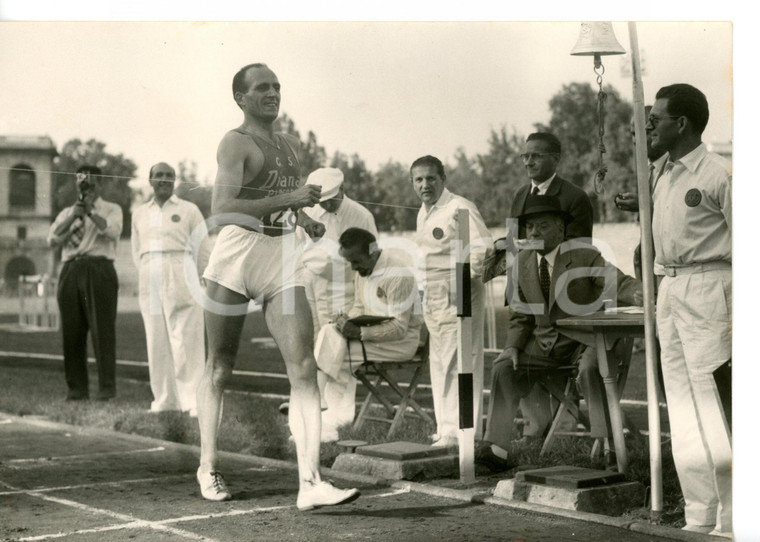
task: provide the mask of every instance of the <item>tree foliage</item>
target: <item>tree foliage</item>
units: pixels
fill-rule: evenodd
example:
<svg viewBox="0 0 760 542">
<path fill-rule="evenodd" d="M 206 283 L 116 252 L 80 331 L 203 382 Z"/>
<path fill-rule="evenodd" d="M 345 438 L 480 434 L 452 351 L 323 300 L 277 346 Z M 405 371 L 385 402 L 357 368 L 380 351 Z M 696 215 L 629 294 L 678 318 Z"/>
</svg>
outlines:
<svg viewBox="0 0 760 542">
<path fill-rule="evenodd" d="M 381 166 L 374 176 L 376 185 L 383 198 L 377 201 L 387 205 L 373 209 L 369 206 L 376 218 L 378 229 L 382 231 L 407 231 L 416 229 L 416 220 L 420 204 L 419 200 L 412 187 L 410 177 L 409 166 L 390 160 Z"/>
<path fill-rule="evenodd" d="M 503 226 L 510 209 L 514 193 L 523 183 L 527 182 L 527 177 L 519 155 L 522 151 L 524 144 L 524 137 L 514 132 L 509 133 L 503 125 L 499 130 L 492 130 L 489 140 L 489 152 L 482 155 L 477 155 L 476 159 L 481 175 L 481 193 L 472 199 L 477 205 L 487 225 L 491 227 Z"/>
<path fill-rule="evenodd" d="M 181 161 L 178 168 L 177 181 L 175 185 L 175 193 L 178 197 L 193 203 L 198 207 L 205 218 L 209 217 L 211 213 L 211 206 L 213 187 L 206 185 L 201 185 L 197 179 L 197 163 L 186 159 Z"/>
<path fill-rule="evenodd" d="M 586 190 L 595 206 L 595 220 L 600 221 L 632 220 L 632 216 L 615 209 L 613 198 L 618 192 L 635 190 L 629 122 L 633 108 L 610 86 L 606 86 L 605 148 L 604 161 L 608 169 L 602 194 L 594 194 L 593 178 L 598 166 L 598 132 L 597 91 L 588 83 L 569 83 L 549 100 L 550 120 L 546 125 L 536 123 L 534 129 L 553 133 L 562 141 L 563 149 L 559 170 L 560 175 Z M 475 203 L 489 227 L 503 227 L 515 192 L 528 178 L 519 155 L 524 149 L 525 135 L 505 126 L 491 130 L 486 153 L 468 156 L 463 148 L 458 149 L 451 163 L 446 164 L 447 188 Z M 344 172 L 346 194 L 370 209 L 380 231 L 405 231 L 415 229 L 417 214 L 420 204 L 409 180 L 409 165 L 390 160 L 374 172 L 370 171 L 361 156 L 335 151 L 328 164 Z M 132 200 L 128 183 L 136 171 L 135 163 L 121 155 L 106 153 L 106 144 L 91 138 L 87 143 L 75 138 L 65 144 L 56 162 L 54 203 L 56 211 L 75 202 L 76 194 L 73 172 L 84 163 L 100 166 L 106 177 L 104 198 L 119 203 L 124 210 L 125 222 L 124 232 L 128 235 L 130 220 L 129 207 Z M 302 179 L 329 162 L 326 152 L 312 130 L 302 137 L 293 119 L 283 113 L 275 125 L 275 130 L 292 135 L 300 141 L 299 157 Z M 179 165 L 176 195 L 196 204 L 207 218 L 211 214 L 212 187 L 198 182 L 196 163 L 186 158 Z"/>
<path fill-rule="evenodd" d="M 122 207 L 124 221 L 122 233 L 123 237 L 129 236 L 131 229 L 131 214 L 132 192 L 129 186 L 129 181 L 134 177 L 137 167 L 133 161 L 122 154 L 112 154 L 106 151 L 107 144 L 92 138 L 85 142 L 76 138 L 65 143 L 55 161 L 55 172 L 53 176 L 53 211 L 56 216 L 62 209 L 75 203 L 77 198 L 75 171 L 83 165 L 93 165 L 99 167 L 103 173 L 101 197 L 105 200 L 116 203 Z"/>
<path fill-rule="evenodd" d="M 617 221 L 630 219 L 630 215 L 619 211 L 614 204 L 614 196 L 619 192 L 634 189 L 635 179 L 632 167 L 633 151 L 629 128 L 632 115 L 632 105 L 623 99 L 611 85 L 603 87 L 606 94 L 605 106 L 604 141 L 605 151 L 603 159 L 608 169 L 603 185 L 604 192 L 598 195 L 594 191 L 594 177 L 599 165 L 598 91 L 588 83 L 576 83 L 563 86 L 561 91 L 551 98 L 549 105 L 551 116 L 548 125 L 537 124 L 536 129 L 551 132 L 559 138 L 563 146 L 559 171 L 561 175 L 587 191 L 595 206 L 595 220 L 602 222 Z"/>
<path fill-rule="evenodd" d="M 302 138 L 300 133 L 297 129 L 294 122 L 287 114 L 283 113 L 277 120 L 274 126 L 275 132 L 280 132 L 291 135 L 298 139 L 301 144 L 298 158 L 301 166 L 301 177 L 304 179 L 314 170 L 324 166 L 327 159 L 325 148 L 318 144 L 316 134 L 310 130 L 307 134 L 306 138 Z"/>
</svg>

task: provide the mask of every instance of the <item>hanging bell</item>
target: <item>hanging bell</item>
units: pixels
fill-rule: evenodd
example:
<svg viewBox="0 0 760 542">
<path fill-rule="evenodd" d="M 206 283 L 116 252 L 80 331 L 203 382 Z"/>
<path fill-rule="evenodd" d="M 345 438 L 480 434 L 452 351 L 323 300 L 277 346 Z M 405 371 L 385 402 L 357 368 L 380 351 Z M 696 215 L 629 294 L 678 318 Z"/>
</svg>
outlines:
<svg viewBox="0 0 760 542">
<path fill-rule="evenodd" d="M 611 22 L 599 21 L 593 22 L 582 22 L 580 34 L 577 42 L 569 54 L 579 56 L 589 56 L 593 55 L 595 60 L 595 67 L 598 68 L 601 63 L 601 56 L 605 55 L 626 54 L 625 50 L 619 43 L 615 37 Z"/>
</svg>

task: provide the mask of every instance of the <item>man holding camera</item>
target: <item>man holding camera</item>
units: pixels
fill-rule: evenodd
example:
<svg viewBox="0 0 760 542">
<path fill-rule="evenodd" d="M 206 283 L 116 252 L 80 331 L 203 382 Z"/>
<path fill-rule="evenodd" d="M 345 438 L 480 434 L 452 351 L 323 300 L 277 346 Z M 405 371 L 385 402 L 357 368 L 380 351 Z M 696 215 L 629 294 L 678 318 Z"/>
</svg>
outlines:
<svg viewBox="0 0 760 542">
<path fill-rule="evenodd" d="M 63 265 L 59 278 L 57 296 L 60 313 L 63 342 L 65 376 L 68 388 L 67 400 L 84 400 L 89 398 L 87 363 L 87 335 L 89 330 L 97 364 L 99 384 L 97 400 L 109 400 L 115 396 L 115 328 L 118 286 L 118 280 L 113 263 L 116 253 L 116 246 L 122 230 L 123 219 L 121 206 L 101 199 L 101 170 L 94 166 L 82 166 L 77 171 L 78 202 L 60 212 L 51 226 L 48 237 L 49 245 L 62 248 L 61 258 Z"/>
</svg>

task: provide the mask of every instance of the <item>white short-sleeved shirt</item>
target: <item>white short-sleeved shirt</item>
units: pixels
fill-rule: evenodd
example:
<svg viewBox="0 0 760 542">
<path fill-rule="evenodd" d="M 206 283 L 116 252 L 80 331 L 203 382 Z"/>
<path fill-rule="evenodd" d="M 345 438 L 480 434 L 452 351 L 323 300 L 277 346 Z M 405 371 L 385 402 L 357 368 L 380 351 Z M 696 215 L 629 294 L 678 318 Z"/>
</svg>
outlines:
<svg viewBox="0 0 760 542">
<path fill-rule="evenodd" d="M 437 202 L 428 210 L 424 205 L 420 208 L 417 219 L 416 241 L 422 256 L 419 261 L 422 266 L 418 271 L 420 280 L 448 279 L 454 269 L 456 255 L 452 253 L 456 246 L 457 237 L 456 214 L 459 209 L 465 209 L 469 211 L 470 244 L 471 248 L 470 259 L 472 276 L 480 277 L 485 250 L 493 245 L 493 239 L 475 205 L 468 200 L 451 192 L 444 188 Z"/>
</svg>

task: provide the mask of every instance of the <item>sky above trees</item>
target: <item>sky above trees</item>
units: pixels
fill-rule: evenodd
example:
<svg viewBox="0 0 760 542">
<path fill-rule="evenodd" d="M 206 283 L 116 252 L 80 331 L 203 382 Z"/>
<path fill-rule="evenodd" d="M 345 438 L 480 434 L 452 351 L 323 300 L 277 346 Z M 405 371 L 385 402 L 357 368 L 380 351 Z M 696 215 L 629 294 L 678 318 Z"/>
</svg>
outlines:
<svg viewBox="0 0 760 542">
<path fill-rule="evenodd" d="M 142 185 L 151 164 L 162 160 L 175 165 L 188 158 L 198 164 L 198 180 L 214 179 L 216 147 L 224 132 L 240 123 L 241 116 L 231 97 L 230 82 L 235 70 L 251 61 L 265 61 L 276 71 L 284 88 L 281 111 L 293 118 L 302 132 L 314 131 L 330 156 L 337 151 L 360 155 L 372 171 L 389 160 L 405 162 L 428 152 L 452 161 L 461 147 L 470 155 L 487 151 L 491 131 L 506 127 L 526 134 L 534 124 L 549 122 L 549 99 L 567 83 L 595 81 L 591 58 L 569 56 L 581 28 L 577 22 L 425 23 L 302 23 L 31 22 L 0 24 L 0 103 L 4 103 L 0 134 L 49 134 L 59 146 L 72 138 L 105 140 L 111 150 L 134 158 Z M 732 137 L 731 25 L 727 23 L 638 23 L 639 41 L 645 67 L 645 96 L 651 102 L 658 87 L 675 82 L 690 82 L 707 93 L 713 113 L 705 139 L 725 141 Z M 625 72 L 629 57 L 605 57 L 605 81 L 630 100 L 630 79 Z M 613 23 L 617 39 L 626 50 L 630 47 L 626 23 Z"/>
</svg>

